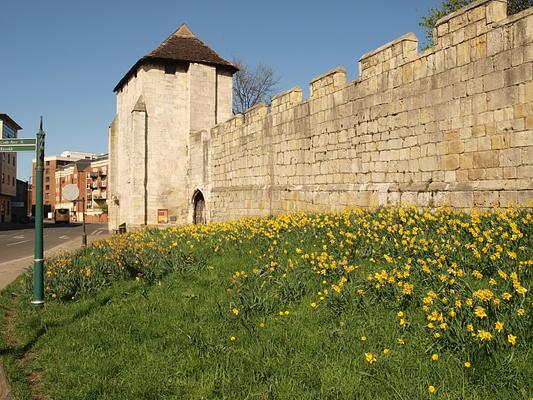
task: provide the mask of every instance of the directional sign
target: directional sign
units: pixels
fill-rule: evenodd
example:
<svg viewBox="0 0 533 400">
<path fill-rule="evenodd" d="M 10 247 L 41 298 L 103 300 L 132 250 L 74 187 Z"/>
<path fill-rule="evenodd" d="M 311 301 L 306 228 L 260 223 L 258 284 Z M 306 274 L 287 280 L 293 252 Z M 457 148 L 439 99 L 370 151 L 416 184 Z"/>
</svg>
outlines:
<svg viewBox="0 0 533 400">
<path fill-rule="evenodd" d="M 0 141 L 0 145 L 7 145 L 11 146 L 20 145 L 35 145 L 36 143 L 36 138 L 16 138 L 12 139 L 1 139 Z"/>
<path fill-rule="evenodd" d="M 4 139 L 0 140 L 0 152 L 9 152 L 30 151 L 35 151 L 36 145 L 36 138 L 16 138 L 14 139 Z"/>
<path fill-rule="evenodd" d="M 14 152 L 31 151 L 35 151 L 35 145 L 27 145 L 11 146 L 1 145 L 0 143 L 0 152 Z"/>
</svg>

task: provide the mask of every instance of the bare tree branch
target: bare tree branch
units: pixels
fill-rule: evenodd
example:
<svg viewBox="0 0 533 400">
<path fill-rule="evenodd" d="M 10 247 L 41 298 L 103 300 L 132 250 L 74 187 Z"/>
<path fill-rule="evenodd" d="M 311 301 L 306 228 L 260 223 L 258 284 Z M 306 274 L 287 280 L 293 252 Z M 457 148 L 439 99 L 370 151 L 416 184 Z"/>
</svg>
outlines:
<svg viewBox="0 0 533 400">
<path fill-rule="evenodd" d="M 255 69 L 252 69 L 238 58 L 234 56 L 231 62 L 240 69 L 234 74 L 233 93 L 233 110 L 234 114 L 243 113 L 249 108 L 261 102 L 270 103 L 270 99 L 276 89 L 275 87 L 279 81 L 280 78 L 276 75 L 271 67 L 260 63 Z"/>
</svg>

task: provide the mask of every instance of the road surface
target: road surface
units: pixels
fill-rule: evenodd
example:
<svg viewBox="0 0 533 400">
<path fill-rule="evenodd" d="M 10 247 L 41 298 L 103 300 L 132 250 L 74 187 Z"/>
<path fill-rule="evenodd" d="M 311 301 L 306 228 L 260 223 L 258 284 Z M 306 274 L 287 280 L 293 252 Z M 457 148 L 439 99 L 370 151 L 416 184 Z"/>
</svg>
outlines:
<svg viewBox="0 0 533 400">
<path fill-rule="evenodd" d="M 29 256 L 33 257 L 34 251 L 34 228 L 29 225 L 20 229 L 0 230 L 0 264 L 6 262 L 15 261 Z M 44 237 L 43 239 L 45 251 L 79 238 L 79 242 L 81 246 L 83 228 L 82 224 L 70 224 L 66 225 L 45 223 L 44 228 Z M 107 234 L 107 224 L 103 223 L 86 223 L 86 230 L 88 241 L 96 240 L 100 235 L 103 239 Z"/>
</svg>

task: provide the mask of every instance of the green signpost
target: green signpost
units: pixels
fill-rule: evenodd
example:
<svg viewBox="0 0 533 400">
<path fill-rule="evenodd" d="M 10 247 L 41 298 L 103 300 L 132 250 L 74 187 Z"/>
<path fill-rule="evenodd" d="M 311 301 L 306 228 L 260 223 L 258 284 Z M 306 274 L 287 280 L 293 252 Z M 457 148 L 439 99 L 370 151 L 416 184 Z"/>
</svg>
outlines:
<svg viewBox="0 0 533 400">
<path fill-rule="evenodd" d="M 39 308 L 43 307 L 44 303 L 44 265 L 43 242 L 43 182 L 44 160 L 45 133 L 43 130 L 42 116 L 41 118 L 39 131 L 36 135 L 36 180 L 35 184 L 36 196 L 35 219 L 35 238 L 34 261 L 34 294 L 31 303 L 34 307 Z"/>
<path fill-rule="evenodd" d="M 34 260 L 34 295 L 31 304 L 38 309 L 44 306 L 44 267 L 43 244 L 43 183 L 45 134 L 42 127 L 42 116 L 41 118 L 39 131 L 36 135 L 36 138 L 22 138 L 0 139 L 0 152 L 13 152 L 36 151 L 36 181 L 34 187 L 36 191 L 35 222 L 35 237 Z"/>
</svg>

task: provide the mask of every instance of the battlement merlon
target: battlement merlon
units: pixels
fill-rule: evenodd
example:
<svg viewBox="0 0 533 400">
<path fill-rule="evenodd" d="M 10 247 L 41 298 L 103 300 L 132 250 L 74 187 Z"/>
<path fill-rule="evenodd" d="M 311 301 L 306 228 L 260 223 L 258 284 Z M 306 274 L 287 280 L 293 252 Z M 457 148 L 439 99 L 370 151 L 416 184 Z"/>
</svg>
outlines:
<svg viewBox="0 0 533 400">
<path fill-rule="evenodd" d="M 488 32 L 493 24 L 507 18 L 507 0 L 478 0 L 438 20 L 433 31 L 434 47 L 438 49 L 446 48 L 457 44 Z"/>
<path fill-rule="evenodd" d="M 254 122 L 263 119 L 268 113 L 268 108 L 267 104 L 263 103 L 259 103 L 255 105 L 246 110 L 244 116 L 246 123 L 250 122 Z"/>
<path fill-rule="evenodd" d="M 300 87 L 296 86 L 284 92 L 278 94 L 272 97 L 271 102 L 272 111 L 275 112 L 283 111 L 289 107 L 291 107 L 302 102 L 303 98 L 303 93 Z"/>
<path fill-rule="evenodd" d="M 332 93 L 337 90 L 344 87 L 346 84 L 346 72 L 345 67 L 339 66 L 332 69 L 325 73 L 318 76 L 311 80 L 310 85 L 310 99 L 323 96 Z"/>
<path fill-rule="evenodd" d="M 385 44 L 374 50 L 364 54 L 359 60 L 359 71 L 360 81 L 390 70 L 408 61 L 412 60 L 418 56 L 418 39 L 414 33 L 408 33 L 386 44 Z"/>
</svg>

